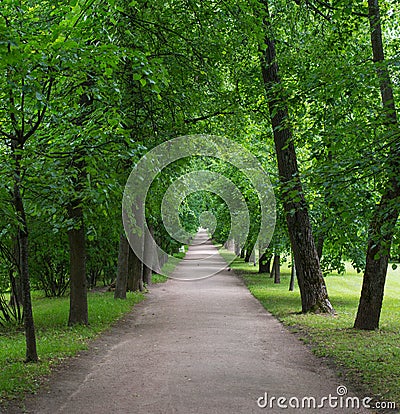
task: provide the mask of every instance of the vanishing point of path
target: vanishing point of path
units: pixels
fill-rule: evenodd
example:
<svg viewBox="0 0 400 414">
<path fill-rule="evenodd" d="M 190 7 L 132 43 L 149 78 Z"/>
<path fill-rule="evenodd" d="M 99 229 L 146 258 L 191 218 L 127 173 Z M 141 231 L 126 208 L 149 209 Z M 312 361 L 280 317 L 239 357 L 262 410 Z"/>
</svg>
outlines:
<svg viewBox="0 0 400 414">
<path fill-rule="evenodd" d="M 89 350 L 59 367 L 37 396 L 29 397 L 22 412 L 44 414 L 155 414 L 159 413 L 200 414 L 226 414 L 315 412 L 328 413 L 361 413 L 366 411 L 340 408 L 332 409 L 326 403 L 325 408 L 301 410 L 290 408 L 259 408 L 256 400 L 266 394 L 270 397 L 315 397 L 319 403 L 321 397 L 336 396 L 337 387 L 342 384 L 328 368 L 266 311 L 250 293 L 239 278 L 226 269 L 209 278 L 193 281 L 170 280 L 165 284 L 153 287 L 147 299 L 135 307 L 134 311 L 94 342 Z M 204 242 L 190 247 L 187 257 L 174 272 L 177 277 L 195 278 L 220 267 L 223 260 L 204 232 L 197 234 L 196 242 Z M 200 264 L 195 258 L 204 258 Z"/>
</svg>

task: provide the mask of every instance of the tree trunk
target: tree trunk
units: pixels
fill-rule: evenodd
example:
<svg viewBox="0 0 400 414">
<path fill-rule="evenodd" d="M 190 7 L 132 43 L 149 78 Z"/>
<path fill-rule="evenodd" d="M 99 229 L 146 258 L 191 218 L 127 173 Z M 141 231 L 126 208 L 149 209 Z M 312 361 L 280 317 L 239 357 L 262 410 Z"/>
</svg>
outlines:
<svg viewBox="0 0 400 414">
<path fill-rule="evenodd" d="M 271 260 L 272 264 L 272 266 L 270 274 L 270 278 L 273 278 L 275 274 L 275 270 L 276 262 L 274 259 L 275 258 L 275 254 Z"/>
<path fill-rule="evenodd" d="M 366 263 L 361 294 L 357 314 L 354 325 L 355 329 L 372 330 L 379 328 L 380 315 L 382 306 L 389 258 L 390 247 L 396 222 L 399 214 L 398 210 L 393 211 L 388 215 L 388 201 L 393 199 L 391 194 L 386 194 L 382 198 L 377 211 L 374 217 L 370 232 L 367 250 Z M 386 227 L 392 229 L 386 232 L 381 230 Z M 400 192 L 398 188 L 396 197 L 400 197 Z"/>
<path fill-rule="evenodd" d="M 235 248 L 234 246 L 234 252 L 236 256 L 240 256 L 241 249 L 240 244 L 240 242 L 239 241 L 235 241 L 234 244 Z"/>
<path fill-rule="evenodd" d="M 142 279 L 142 263 L 131 248 L 129 247 L 128 270 L 128 276 L 127 289 L 130 291 L 138 291 L 143 290 Z"/>
<path fill-rule="evenodd" d="M 21 181 L 21 153 L 23 149 L 23 144 L 19 144 L 17 141 L 13 140 L 12 145 L 12 150 L 15 162 L 14 179 L 14 205 L 18 221 L 19 262 L 22 292 L 23 310 L 24 325 L 26 342 L 26 362 L 37 362 L 38 358 L 36 344 L 36 339 L 34 322 L 32 309 L 30 285 L 28 251 L 28 228 L 23 200 L 20 187 Z"/>
<path fill-rule="evenodd" d="M 34 321 L 33 317 L 31 299 L 30 286 L 28 262 L 28 234 L 25 229 L 19 231 L 19 236 L 21 248 L 21 276 L 23 295 L 23 306 L 24 324 L 26 340 L 26 362 L 37 362 L 38 358 L 36 346 L 36 341 Z"/>
<path fill-rule="evenodd" d="M 271 26 L 269 21 L 268 0 L 261 0 L 266 9 L 265 29 L 266 33 L 265 39 L 266 47 L 262 64 L 262 74 L 267 96 L 272 125 L 280 179 L 282 187 L 283 201 L 291 244 L 297 266 L 297 273 L 302 303 L 302 312 L 335 313 L 329 300 L 312 234 L 307 205 L 304 196 L 297 163 L 297 159 L 288 114 L 287 106 L 283 97 L 276 93 L 277 86 L 281 84 L 276 57 L 275 44 L 271 37 Z"/>
<path fill-rule="evenodd" d="M 87 285 L 86 274 L 85 234 L 83 212 L 82 208 L 76 200 L 68 206 L 68 212 L 69 218 L 73 220 L 74 226 L 68 232 L 70 255 L 70 304 L 68 325 L 71 326 L 77 324 L 87 325 L 88 323 Z"/>
<path fill-rule="evenodd" d="M 321 260 L 323 253 L 323 249 L 325 238 L 323 234 L 320 234 L 318 237 L 317 241 L 317 245 L 316 247 L 317 253 L 319 260 Z"/>
<path fill-rule="evenodd" d="M 23 294 L 21 276 L 21 264 L 20 266 L 21 259 L 21 255 L 19 243 L 19 237 L 18 232 L 15 238 L 13 249 L 10 256 L 10 260 L 13 264 L 10 270 L 9 275 L 11 289 L 10 300 L 10 305 L 18 308 L 23 305 Z M 17 276 L 13 276 L 16 270 Z M 22 317 L 18 319 L 22 322 Z"/>
<path fill-rule="evenodd" d="M 68 215 L 73 224 L 73 228 L 68 230 L 68 234 L 70 254 L 70 305 L 68 325 L 71 326 L 77 324 L 88 325 L 88 319 L 87 287 L 86 270 L 86 249 L 82 194 L 86 177 L 85 170 L 86 166 L 85 159 L 86 151 L 77 145 L 70 165 L 73 171 L 72 179 L 73 189 L 76 197 L 71 200 L 67 207 Z M 86 89 L 80 96 L 79 100 L 80 114 L 75 120 L 75 124 L 83 128 L 93 102 L 93 95 L 90 88 L 94 85 L 94 78 L 90 77 L 80 85 Z"/>
<path fill-rule="evenodd" d="M 259 273 L 270 273 L 271 269 L 272 254 L 271 254 L 266 251 L 261 255 L 259 262 Z"/>
<path fill-rule="evenodd" d="M 20 273 L 17 279 L 14 275 L 14 270 L 10 268 L 9 273 L 9 277 L 11 289 L 9 305 L 15 310 L 16 320 L 19 323 L 23 321 L 23 294 Z"/>
<path fill-rule="evenodd" d="M 167 254 L 163 254 L 158 257 L 160 273 L 159 274 L 163 273 L 162 272 L 162 268 L 166 263 L 168 260 L 168 256 Z"/>
<path fill-rule="evenodd" d="M 391 151 L 385 163 L 389 177 L 386 187 L 370 224 L 369 236 L 362 290 L 356 319 L 354 325 L 355 329 L 372 330 L 379 328 L 379 322 L 382 305 L 391 245 L 395 227 L 399 215 L 400 181 L 400 144 L 396 142 L 391 146 Z M 368 0 L 369 16 L 371 31 L 371 42 L 374 62 L 377 63 L 377 74 L 379 79 L 382 104 L 385 111 L 385 119 L 384 124 L 391 130 L 398 133 L 398 123 L 394 98 L 389 71 L 385 63 L 379 5 L 378 0 Z"/>
<path fill-rule="evenodd" d="M 240 258 L 244 259 L 245 257 L 245 251 L 244 247 L 243 247 L 240 252 Z"/>
<path fill-rule="evenodd" d="M 256 265 L 256 251 L 254 247 L 253 249 L 250 256 L 249 261 L 250 262 L 252 262 L 255 267 Z"/>
<path fill-rule="evenodd" d="M 274 283 L 276 284 L 280 284 L 280 255 L 275 255 L 274 260 Z"/>
<path fill-rule="evenodd" d="M 151 245 L 150 241 L 151 241 L 149 236 L 148 234 L 146 238 L 145 236 L 144 245 L 144 254 L 143 273 L 143 283 L 148 287 L 151 283 L 152 272 L 152 268 L 146 265 L 146 263 L 150 265 L 154 264 L 153 263 L 154 252 L 151 251 Z M 153 231 L 153 227 L 149 225 L 149 233 L 152 238 L 154 233 Z"/>
<path fill-rule="evenodd" d="M 17 183 L 14 188 L 15 202 L 17 212 L 21 227 L 18 232 L 18 236 L 20 248 L 20 258 L 21 278 L 23 305 L 23 313 L 26 343 L 26 362 L 37 362 L 38 358 L 36 346 L 36 339 L 34 322 L 32 309 L 29 274 L 28 247 L 28 230 L 26 220 L 25 211 L 22 198 L 20 192 L 19 186 Z"/>
<path fill-rule="evenodd" d="M 289 287 L 289 291 L 294 291 L 294 287 L 296 275 L 296 265 L 292 255 L 292 260 L 291 275 Z"/>
<path fill-rule="evenodd" d="M 245 245 L 245 262 L 248 263 L 252 260 L 253 250 L 254 252 L 256 242 L 250 239 L 250 240 L 247 241 Z M 255 255 L 255 252 L 254 253 Z"/>
<path fill-rule="evenodd" d="M 151 283 L 152 273 L 152 269 L 147 266 L 148 265 L 143 264 L 143 283 L 145 286 L 149 286 Z"/>
<path fill-rule="evenodd" d="M 116 284 L 114 295 L 114 299 L 126 299 L 126 295 L 128 275 L 128 266 L 129 250 L 130 248 L 129 243 L 123 231 L 120 236 L 119 248 L 118 261 Z"/>
</svg>

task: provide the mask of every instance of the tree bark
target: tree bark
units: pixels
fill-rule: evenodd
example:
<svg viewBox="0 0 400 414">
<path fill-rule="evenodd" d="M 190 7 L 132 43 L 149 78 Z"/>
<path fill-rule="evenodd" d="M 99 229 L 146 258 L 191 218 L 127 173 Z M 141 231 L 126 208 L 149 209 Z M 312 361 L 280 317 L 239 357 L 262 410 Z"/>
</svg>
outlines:
<svg viewBox="0 0 400 414">
<path fill-rule="evenodd" d="M 143 264 L 143 283 L 145 286 L 149 286 L 151 283 L 152 273 L 152 269 L 147 266 L 148 265 Z"/>
<path fill-rule="evenodd" d="M 144 258 L 145 263 L 143 263 L 143 283 L 148 287 L 151 283 L 152 272 L 152 268 L 146 265 L 147 262 L 150 266 L 153 262 L 154 252 L 151 251 L 151 245 L 150 241 L 151 241 L 149 236 L 148 234 L 146 238 L 145 236 L 144 245 Z M 153 237 L 154 231 L 153 232 L 153 228 L 150 224 L 149 228 L 149 232 L 151 237 Z"/>
<path fill-rule="evenodd" d="M 128 269 L 128 278 L 127 287 L 128 291 L 139 291 L 143 290 L 142 277 L 142 263 L 131 248 L 129 246 Z"/>
<path fill-rule="evenodd" d="M 14 206 L 18 221 L 19 262 L 22 292 L 23 312 L 26 346 L 26 362 L 37 362 L 38 358 L 36 344 L 36 339 L 35 328 L 32 309 L 30 285 L 29 270 L 29 261 L 28 256 L 29 252 L 28 245 L 28 228 L 25 209 L 21 192 L 21 155 L 24 145 L 21 137 L 19 141 L 13 140 L 11 147 L 15 163 L 14 176 Z"/>
<path fill-rule="evenodd" d="M 234 243 L 234 252 L 236 256 L 240 256 L 241 249 L 240 244 L 240 242 L 235 240 Z"/>
<path fill-rule="evenodd" d="M 271 254 L 266 251 L 261 255 L 259 262 L 259 273 L 269 273 L 271 272 L 271 268 L 272 254 Z"/>
<path fill-rule="evenodd" d="M 68 206 L 68 213 L 69 217 L 73 222 L 73 228 L 68 230 L 68 235 L 70 255 L 70 304 L 68 324 L 70 326 L 77 324 L 88 325 L 88 319 L 87 289 L 86 270 L 85 232 L 84 225 L 83 210 L 77 200 Z"/>
<path fill-rule="evenodd" d="M 379 328 L 379 323 L 384 293 L 390 250 L 396 223 L 399 215 L 400 195 L 400 143 L 396 142 L 391 146 L 391 151 L 385 163 L 389 177 L 386 187 L 370 224 L 368 244 L 366 258 L 366 264 L 361 295 L 357 314 L 354 325 L 355 329 L 372 330 Z M 374 61 L 377 65 L 377 74 L 379 79 L 382 104 L 385 112 L 385 118 L 384 123 L 390 131 L 399 132 L 394 96 L 389 72 L 385 62 L 379 5 L 378 0 L 368 0 L 370 26 L 371 30 L 371 43 Z"/>
<path fill-rule="evenodd" d="M 127 239 L 123 231 L 120 236 L 119 248 L 117 273 L 116 284 L 114 295 L 114 299 L 126 299 L 126 295 L 128 274 L 128 265 L 129 251 L 130 247 Z"/>
<path fill-rule="evenodd" d="M 21 276 L 21 255 L 20 250 L 19 235 L 17 231 L 17 233 L 12 250 L 10 253 L 10 262 L 13 264 L 9 271 L 9 277 L 11 289 L 9 305 L 16 308 L 18 316 L 18 321 L 23 321 L 22 314 L 19 308 L 23 307 L 23 294 Z M 13 274 L 16 273 L 16 276 Z M 29 241 L 29 234 L 28 239 Z"/>
<path fill-rule="evenodd" d="M 84 189 L 84 183 L 86 179 L 85 169 L 86 169 L 85 157 L 86 153 L 83 148 L 77 145 L 70 165 L 76 174 L 72 176 L 73 189 L 76 195 L 67 206 L 68 215 L 73 224 L 73 228 L 68 230 L 68 234 L 70 254 L 70 305 L 68 325 L 82 324 L 87 326 L 88 320 L 87 285 L 86 270 L 86 251 L 85 234 L 82 193 Z M 91 89 L 94 85 L 94 78 L 90 77 L 80 85 L 87 89 L 80 95 L 79 102 L 80 112 L 78 116 L 74 121 L 77 126 L 84 127 L 86 121 L 90 112 L 90 108 L 93 104 L 93 94 Z"/>
<path fill-rule="evenodd" d="M 302 306 L 302 312 L 335 313 L 329 300 L 327 291 L 322 274 L 314 240 L 312 234 L 307 205 L 304 196 L 298 168 L 296 155 L 291 128 L 288 121 L 288 109 L 283 97 L 276 92 L 276 86 L 281 85 L 276 58 L 275 43 L 271 37 L 271 26 L 269 20 L 268 0 L 261 0 L 266 9 L 265 28 L 266 32 L 265 41 L 266 47 L 262 63 L 262 72 L 265 89 L 268 97 L 268 102 L 273 132 L 279 172 L 283 196 L 283 201 L 291 244 L 297 268 L 297 274 L 301 296 Z"/>
<path fill-rule="evenodd" d="M 289 290 L 290 291 L 294 291 L 294 287 L 296 275 L 297 274 L 296 270 L 296 266 L 295 262 L 292 257 L 291 277 L 290 279 Z"/>
<path fill-rule="evenodd" d="M 270 278 L 273 278 L 275 274 L 275 271 L 276 261 L 274 260 L 275 256 L 274 254 L 271 260 L 272 264 L 272 266 L 270 274 Z"/>
<path fill-rule="evenodd" d="M 255 247 L 256 241 L 251 239 L 247 241 L 245 245 L 245 255 L 244 260 L 247 264 L 248 263 L 252 260 L 252 255 Z"/>
<path fill-rule="evenodd" d="M 276 284 L 280 284 L 280 255 L 275 255 L 274 258 L 274 283 Z"/>
<path fill-rule="evenodd" d="M 323 249 L 325 238 L 323 234 L 320 234 L 318 237 L 317 241 L 317 245 L 316 247 L 317 253 L 319 260 L 321 260 L 323 253 Z"/>
<path fill-rule="evenodd" d="M 28 252 L 28 228 L 25 210 L 20 188 L 21 174 L 20 160 L 21 155 L 15 152 L 16 148 L 21 150 L 24 148 L 17 148 L 17 145 L 13 145 L 14 158 L 16 162 L 15 164 L 14 179 L 14 204 L 19 223 L 18 236 L 20 257 L 19 258 L 23 305 L 23 312 L 26 346 L 26 362 L 37 362 L 38 358 L 36 344 L 36 338 L 31 299 Z"/>
</svg>

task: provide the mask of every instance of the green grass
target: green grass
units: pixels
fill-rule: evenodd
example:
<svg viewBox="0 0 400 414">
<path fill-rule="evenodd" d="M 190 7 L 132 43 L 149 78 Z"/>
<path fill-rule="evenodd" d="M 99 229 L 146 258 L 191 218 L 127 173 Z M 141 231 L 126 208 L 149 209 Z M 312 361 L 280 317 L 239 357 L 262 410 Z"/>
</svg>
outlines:
<svg viewBox="0 0 400 414">
<path fill-rule="evenodd" d="M 176 260 L 170 260 L 164 264 L 161 270 L 163 274 L 153 274 L 152 277 L 152 283 L 157 284 L 166 282 L 168 279 L 168 275 L 171 275 L 180 261 L 184 259 L 185 256 L 188 249 L 188 245 L 185 245 L 185 252 L 174 253 L 173 255 Z"/>
<path fill-rule="evenodd" d="M 157 284 L 159 283 L 163 283 L 167 281 L 168 279 L 168 277 L 163 274 L 153 274 L 152 277 L 152 283 Z"/>
<path fill-rule="evenodd" d="M 16 329 L 5 331 L 0 331 L 0 402 L 15 398 L 21 398 L 25 392 L 35 393 L 42 378 L 49 373 L 52 366 L 65 358 L 76 354 L 80 351 L 87 349 L 89 341 L 107 328 L 124 314 L 130 311 L 134 305 L 144 299 L 144 295 L 140 293 L 127 293 L 127 300 L 114 300 L 112 292 L 88 294 L 89 326 L 83 326 L 67 327 L 69 307 L 69 298 L 65 297 L 59 298 L 45 298 L 37 292 L 33 292 L 33 309 L 36 328 L 38 353 L 40 359 L 39 363 L 24 363 L 25 351 L 25 338 L 21 329 Z"/>
<path fill-rule="evenodd" d="M 357 383 L 366 395 L 370 395 L 385 401 L 395 401 L 399 407 L 400 400 L 400 269 L 395 270 L 389 269 L 381 318 L 380 329 L 372 332 L 357 331 L 352 328 L 357 310 L 363 275 L 357 274 L 349 265 L 345 275 L 329 275 L 325 279 L 331 301 L 337 313 L 335 317 L 307 314 L 298 314 L 301 309 L 300 295 L 297 284 L 293 293 L 288 291 L 290 273 L 287 266 L 282 266 L 281 284 L 277 286 L 267 274 L 257 274 L 257 267 L 244 263 L 242 259 L 235 259 L 231 266 L 237 273 L 241 274 L 250 291 L 263 305 L 269 311 L 293 331 L 298 333 L 303 341 L 310 344 L 315 354 L 322 357 L 327 357 L 335 363 L 338 373 L 353 383 Z M 223 256 L 228 260 L 232 257 L 230 252 L 222 251 Z"/>
<path fill-rule="evenodd" d="M 0 330 L 0 404 L 14 398 L 20 398 L 27 392 L 33 393 L 37 390 L 42 378 L 50 373 L 51 367 L 68 357 L 75 355 L 88 347 L 88 342 L 107 328 L 124 314 L 131 310 L 133 305 L 144 299 L 144 294 L 127 292 L 127 301 L 114 300 L 112 292 L 100 293 L 89 293 L 88 297 L 89 317 L 90 326 L 83 326 L 67 327 L 69 307 L 69 297 L 45 298 L 41 292 L 32 292 L 33 308 L 37 339 L 37 344 L 40 361 L 36 364 L 24 364 L 25 352 L 25 338 L 22 328 L 11 328 L 7 330 Z M 173 255 L 177 260 L 167 262 L 162 268 L 163 274 L 156 274 L 152 276 L 152 283 L 162 283 L 169 279 L 164 274 L 171 274 L 180 260 L 184 259 L 185 253 L 181 252 Z M 186 252 L 188 247 L 184 246 Z"/>
</svg>

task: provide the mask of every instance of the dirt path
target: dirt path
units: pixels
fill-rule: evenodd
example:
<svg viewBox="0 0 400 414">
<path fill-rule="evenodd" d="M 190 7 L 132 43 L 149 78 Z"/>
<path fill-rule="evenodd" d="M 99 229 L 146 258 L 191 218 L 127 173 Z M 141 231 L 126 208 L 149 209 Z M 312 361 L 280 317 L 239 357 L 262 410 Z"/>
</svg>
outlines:
<svg viewBox="0 0 400 414">
<path fill-rule="evenodd" d="M 256 401 L 267 392 L 270 403 L 272 397 L 298 397 L 300 404 L 303 397 L 315 397 L 319 403 L 321 397 L 337 396 L 337 388 L 341 383 L 295 336 L 287 332 L 251 295 L 240 279 L 226 269 L 213 277 L 198 281 L 186 282 L 170 280 L 164 285 L 153 288 L 147 300 L 138 305 L 132 313 L 92 344 L 91 349 L 58 368 L 51 377 L 48 385 L 35 397 L 26 399 L 25 413 L 101 414 L 120 413 L 126 414 L 189 413 L 242 414 L 267 412 L 282 413 L 300 412 L 292 408 L 279 408 L 275 400 L 272 408 L 260 409 Z M 187 257 L 178 268 L 176 275 L 195 278 L 219 267 L 223 260 L 209 241 L 190 248 Z M 359 413 L 367 411 L 352 409 L 331 409 L 327 400 L 323 408 L 304 411 L 327 413 Z M 190 259 L 204 257 L 201 265 Z M 198 237 L 205 239 L 205 234 L 201 233 Z"/>
</svg>

